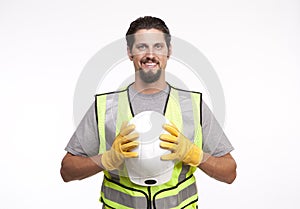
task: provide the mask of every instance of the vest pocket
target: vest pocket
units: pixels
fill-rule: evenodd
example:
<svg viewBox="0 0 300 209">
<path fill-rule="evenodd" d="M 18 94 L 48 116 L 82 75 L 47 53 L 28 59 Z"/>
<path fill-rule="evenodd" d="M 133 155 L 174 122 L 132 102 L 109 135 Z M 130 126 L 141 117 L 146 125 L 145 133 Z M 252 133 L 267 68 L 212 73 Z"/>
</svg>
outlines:
<svg viewBox="0 0 300 209">
<path fill-rule="evenodd" d="M 174 208 L 179 209 L 183 208 L 188 209 L 195 209 L 198 201 L 197 188 L 195 181 L 191 183 L 187 181 L 183 181 L 176 186 L 171 188 L 162 190 L 156 193 L 153 198 L 154 208 L 154 209 L 169 208 Z"/>
<path fill-rule="evenodd" d="M 102 185 L 101 197 L 101 201 L 105 206 L 106 207 L 110 208 L 123 209 L 134 208 L 143 209 L 147 209 L 148 207 L 148 196 L 144 191 L 132 188 L 129 187 L 117 182 L 112 181 L 114 180 L 108 179 L 105 175 L 104 177 L 104 181 Z"/>
<path fill-rule="evenodd" d="M 110 206 L 104 201 L 102 197 L 101 197 L 100 201 L 104 204 L 103 205 L 102 209 L 116 209 Z"/>
</svg>

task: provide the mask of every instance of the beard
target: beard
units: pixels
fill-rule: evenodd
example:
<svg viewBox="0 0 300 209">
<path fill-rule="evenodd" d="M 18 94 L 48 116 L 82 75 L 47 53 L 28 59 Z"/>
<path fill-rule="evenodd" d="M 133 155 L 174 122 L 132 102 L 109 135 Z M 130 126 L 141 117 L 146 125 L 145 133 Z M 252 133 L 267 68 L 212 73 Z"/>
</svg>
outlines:
<svg viewBox="0 0 300 209">
<path fill-rule="evenodd" d="M 160 78 L 162 70 L 160 69 L 157 70 L 156 73 L 151 72 L 153 71 L 145 72 L 141 67 L 138 72 L 139 72 L 139 75 L 142 81 L 144 81 L 146 83 L 151 83 L 156 82 Z"/>
<path fill-rule="evenodd" d="M 147 73 L 144 69 L 140 68 L 139 67 L 138 73 L 139 71 L 139 75 L 142 81 L 146 83 L 151 83 L 156 82 L 160 78 L 162 71 L 162 70 L 160 67 L 154 74 L 154 72 L 150 70 Z M 148 62 L 155 63 L 160 66 L 160 64 L 158 58 L 156 57 L 151 58 L 147 57 L 143 57 L 141 61 L 141 63 L 146 63 Z"/>
</svg>

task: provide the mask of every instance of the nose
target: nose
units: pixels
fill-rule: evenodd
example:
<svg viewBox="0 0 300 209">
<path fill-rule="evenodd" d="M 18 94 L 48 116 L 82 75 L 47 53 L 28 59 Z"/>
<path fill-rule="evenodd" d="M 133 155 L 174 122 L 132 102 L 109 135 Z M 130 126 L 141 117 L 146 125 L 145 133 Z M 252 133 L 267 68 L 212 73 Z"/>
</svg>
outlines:
<svg viewBox="0 0 300 209">
<path fill-rule="evenodd" d="M 155 53 L 154 54 L 154 50 L 150 47 L 150 49 L 149 47 L 146 53 L 146 57 L 153 58 Z"/>
</svg>

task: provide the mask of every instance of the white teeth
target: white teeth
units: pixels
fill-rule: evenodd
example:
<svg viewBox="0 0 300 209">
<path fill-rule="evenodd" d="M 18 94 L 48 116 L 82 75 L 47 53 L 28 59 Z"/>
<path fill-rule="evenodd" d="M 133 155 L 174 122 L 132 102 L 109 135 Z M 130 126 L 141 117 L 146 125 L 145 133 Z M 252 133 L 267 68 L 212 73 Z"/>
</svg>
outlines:
<svg viewBox="0 0 300 209">
<path fill-rule="evenodd" d="M 146 63 L 147 66 L 155 66 L 157 64 L 155 63 Z"/>
</svg>

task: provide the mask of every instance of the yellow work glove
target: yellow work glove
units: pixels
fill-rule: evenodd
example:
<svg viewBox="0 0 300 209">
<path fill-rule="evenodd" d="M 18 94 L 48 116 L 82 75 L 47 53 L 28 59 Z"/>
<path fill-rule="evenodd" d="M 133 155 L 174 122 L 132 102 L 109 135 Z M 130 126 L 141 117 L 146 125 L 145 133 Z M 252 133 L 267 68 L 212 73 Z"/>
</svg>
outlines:
<svg viewBox="0 0 300 209">
<path fill-rule="evenodd" d="M 160 147 L 164 149 L 170 150 L 172 153 L 161 156 L 161 160 L 177 160 L 181 161 L 185 164 L 192 166 L 197 166 L 201 163 L 203 155 L 203 153 L 202 149 L 197 146 L 182 134 L 179 132 L 178 128 L 174 125 L 165 124 L 164 123 L 163 128 L 171 134 L 161 134 L 159 138 L 163 141 L 160 143 Z"/>
<path fill-rule="evenodd" d="M 134 158 L 138 156 L 138 152 L 131 152 L 129 151 L 137 147 L 139 143 L 135 140 L 139 137 L 138 133 L 134 133 L 130 134 L 135 128 L 135 125 L 132 124 L 127 126 L 128 122 L 123 122 L 122 126 L 121 127 L 120 132 L 115 139 L 112 145 L 111 149 L 103 153 L 101 158 L 101 162 L 105 170 L 111 170 L 120 169 L 120 168 L 123 163 L 125 158 Z"/>
</svg>

